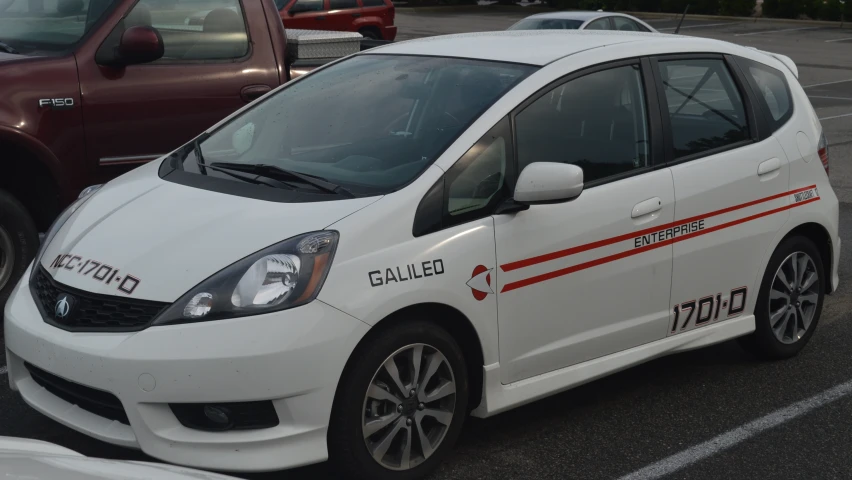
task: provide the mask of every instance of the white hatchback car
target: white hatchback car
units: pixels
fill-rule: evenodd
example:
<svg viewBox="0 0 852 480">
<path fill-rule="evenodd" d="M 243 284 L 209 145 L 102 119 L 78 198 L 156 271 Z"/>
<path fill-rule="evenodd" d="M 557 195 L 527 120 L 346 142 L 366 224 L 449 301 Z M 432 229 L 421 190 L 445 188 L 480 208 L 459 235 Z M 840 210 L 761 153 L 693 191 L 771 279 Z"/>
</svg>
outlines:
<svg viewBox="0 0 852 480">
<path fill-rule="evenodd" d="M 719 41 L 644 33 L 538 31 L 483 33 L 430 38 L 380 47 L 338 61 L 291 82 L 227 118 L 189 144 L 98 189 L 90 189 L 54 223 L 27 278 L 16 289 L 4 312 L 11 385 L 31 406 L 65 425 L 104 441 L 135 448 L 169 462 L 226 471 L 272 471 L 330 459 L 351 478 L 408 479 L 426 475 L 450 452 L 468 413 L 485 418 L 653 358 L 741 337 L 753 351 L 772 358 L 789 357 L 804 347 L 817 326 L 824 296 L 838 286 L 838 201 L 829 183 L 827 151 L 821 127 L 789 60 Z"/>
<path fill-rule="evenodd" d="M 609 30 L 647 32 L 658 32 L 651 25 L 635 17 L 621 13 L 598 11 L 560 11 L 535 14 L 527 17 L 510 26 L 507 30 L 528 30 L 557 29 L 580 30 Z"/>
</svg>

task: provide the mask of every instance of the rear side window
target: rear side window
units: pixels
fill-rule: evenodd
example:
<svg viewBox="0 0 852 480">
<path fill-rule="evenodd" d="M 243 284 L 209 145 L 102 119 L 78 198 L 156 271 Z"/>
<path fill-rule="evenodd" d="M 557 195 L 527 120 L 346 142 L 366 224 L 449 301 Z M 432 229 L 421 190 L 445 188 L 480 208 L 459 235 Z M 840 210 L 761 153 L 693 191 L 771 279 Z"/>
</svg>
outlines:
<svg viewBox="0 0 852 480">
<path fill-rule="evenodd" d="M 773 131 L 777 130 L 789 120 L 793 113 L 793 106 L 789 86 L 784 75 L 781 71 L 757 62 L 740 58 L 738 61 L 751 80 L 764 109 L 769 115 Z"/>
<path fill-rule="evenodd" d="M 602 18 L 592 22 L 585 27 L 586 30 L 609 30 L 611 29 L 608 18 Z"/>
<path fill-rule="evenodd" d="M 364 7 L 370 7 L 385 6 L 385 4 L 384 0 L 362 0 L 362 3 Z"/>
<path fill-rule="evenodd" d="M 664 88 L 665 98 L 670 121 L 674 153 L 676 159 L 699 154 L 742 142 L 750 138 L 748 123 L 742 98 L 724 61 L 720 59 L 686 59 L 659 62 L 659 69 Z"/>
<path fill-rule="evenodd" d="M 631 19 L 625 17 L 613 16 L 612 19 L 616 30 L 623 31 L 635 31 L 648 32 L 649 30 L 639 24 Z"/>
</svg>

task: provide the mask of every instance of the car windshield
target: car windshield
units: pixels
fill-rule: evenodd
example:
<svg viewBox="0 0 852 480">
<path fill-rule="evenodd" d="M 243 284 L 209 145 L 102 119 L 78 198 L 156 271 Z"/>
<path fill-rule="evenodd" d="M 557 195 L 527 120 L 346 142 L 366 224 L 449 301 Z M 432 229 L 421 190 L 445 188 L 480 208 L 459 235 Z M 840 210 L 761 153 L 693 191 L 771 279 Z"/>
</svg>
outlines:
<svg viewBox="0 0 852 480">
<path fill-rule="evenodd" d="M 528 18 L 518 22 L 507 29 L 510 30 L 538 30 L 561 29 L 571 29 L 569 30 L 579 29 L 584 22 L 580 20 L 570 19 L 540 18 Z"/>
<path fill-rule="evenodd" d="M 115 0 L 0 0 L 0 41 L 18 53 L 25 54 L 61 51 L 66 50 L 78 42 Z M 0 51 L 10 50 L 5 48 Z"/>
<path fill-rule="evenodd" d="M 252 166 L 265 165 L 256 174 L 270 175 L 268 166 L 276 167 L 276 179 L 281 180 L 278 169 L 318 178 L 344 188 L 353 195 L 362 196 L 388 193 L 406 185 L 422 172 L 477 118 L 501 96 L 534 70 L 534 66 L 454 58 L 382 55 L 373 54 L 356 56 L 303 77 L 219 128 L 195 148 L 186 148 L 176 167 L 188 172 L 245 182 L 245 175 L 234 175 L 233 169 L 250 170 Z M 300 182 L 292 178 L 285 178 L 288 184 Z M 205 169 L 198 160 L 213 167 Z"/>
</svg>

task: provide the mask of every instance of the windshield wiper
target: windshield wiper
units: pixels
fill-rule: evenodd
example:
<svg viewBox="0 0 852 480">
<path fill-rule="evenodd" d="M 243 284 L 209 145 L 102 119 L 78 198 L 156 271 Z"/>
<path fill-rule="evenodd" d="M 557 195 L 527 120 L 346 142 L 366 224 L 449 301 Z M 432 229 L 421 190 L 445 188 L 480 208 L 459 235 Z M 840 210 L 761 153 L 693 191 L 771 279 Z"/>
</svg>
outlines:
<svg viewBox="0 0 852 480">
<path fill-rule="evenodd" d="M 16 49 L 9 45 L 1 41 L 0 42 L 0 49 L 1 49 L 8 53 L 13 54 L 19 54 L 19 53 Z"/>
<path fill-rule="evenodd" d="M 278 180 L 283 180 L 282 177 L 303 182 L 308 184 L 322 191 L 338 194 L 352 199 L 355 195 L 345 188 L 330 182 L 320 177 L 283 169 L 275 165 L 261 164 L 245 164 L 225 162 L 215 162 L 206 166 L 220 169 L 224 169 L 263 176 Z"/>
<path fill-rule="evenodd" d="M 220 172 L 243 181 L 250 183 L 291 190 L 295 190 L 295 187 L 279 180 L 261 175 L 246 173 L 240 171 L 218 166 L 214 164 L 209 165 L 196 161 L 200 169 L 209 169 Z"/>
<path fill-rule="evenodd" d="M 209 133 L 205 132 L 197 137 L 192 144 L 194 153 L 196 157 L 196 163 L 198 164 L 199 168 L 203 174 L 206 174 L 205 167 L 205 163 L 201 147 L 201 143 L 209 137 Z"/>
</svg>

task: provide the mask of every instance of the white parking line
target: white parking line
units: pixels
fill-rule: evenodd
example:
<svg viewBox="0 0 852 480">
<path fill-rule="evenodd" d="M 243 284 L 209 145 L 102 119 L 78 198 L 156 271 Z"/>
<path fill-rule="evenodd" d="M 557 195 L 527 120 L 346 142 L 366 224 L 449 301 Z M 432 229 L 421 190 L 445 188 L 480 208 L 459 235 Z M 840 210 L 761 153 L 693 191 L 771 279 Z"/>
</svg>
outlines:
<svg viewBox="0 0 852 480">
<path fill-rule="evenodd" d="M 765 34 L 770 33 L 774 33 L 787 32 L 809 30 L 818 29 L 822 27 L 805 27 L 801 28 L 797 28 L 776 30 L 763 31 L 757 32 L 752 32 L 733 35 L 736 36 L 748 36 Z"/>
<path fill-rule="evenodd" d="M 822 86 L 831 85 L 842 83 L 852 82 L 852 79 L 847 79 L 845 80 L 841 80 L 809 85 L 803 86 L 803 88 L 809 88 Z"/>
<path fill-rule="evenodd" d="M 657 479 L 717 454 L 749 439 L 758 434 L 794 419 L 848 395 L 852 394 L 852 381 L 848 381 L 814 396 L 778 410 L 688 449 L 622 477 L 618 480 Z"/>
<path fill-rule="evenodd" d="M 0 366 L 0 375 L 5 375 L 7 372 L 7 368 L 6 366 L 2 366 L 1 368 Z"/>
<path fill-rule="evenodd" d="M 852 37 L 848 37 L 846 38 L 834 39 L 830 40 L 826 40 L 825 43 L 830 43 L 844 41 L 848 40 L 852 40 Z"/>
<path fill-rule="evenodd" d="M 685 29 L 694 28 L 712 27 L 717 26 L 736 25 L 739 23 L 731 22 L 723 22 L 725 23 L 702 24 L 698 25 L 694 25 L 682 26 L 681 30 Z M 659 28 L 660 31 L 667 30 L 675 30 L 677 27 L 667 27 L 663 28 Z"/>
<path fill-rule="evenodd" d="M 833 116 L 821 118 L 818 119 L 821 121 L 822 121 L 840 118 L 848 117 L 852 116 L 852 113 L 848 113 L 846 114 L 845 114 Z"/>
<path fill-rule="evenodd" d="M 848 97 L 841 97 L 827 96 L 809 95 L 809 98 L 817 98 L 824 99 L 841 100 L 852 101 L 852 98 Z"/>
</svg>

